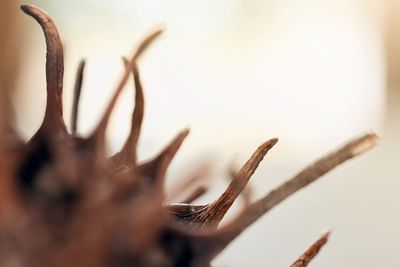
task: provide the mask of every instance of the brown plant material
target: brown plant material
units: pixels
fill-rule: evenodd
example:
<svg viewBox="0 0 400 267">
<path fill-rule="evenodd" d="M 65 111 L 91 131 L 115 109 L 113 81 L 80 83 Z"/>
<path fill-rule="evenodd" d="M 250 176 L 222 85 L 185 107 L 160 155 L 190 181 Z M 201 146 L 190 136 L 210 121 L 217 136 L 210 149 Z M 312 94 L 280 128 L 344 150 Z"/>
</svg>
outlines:
<svg viewBox="0 0 400 267">
<path fill-rule="evenodd" d="M 77 126 L 79 100 L 83 80 L 84 62 L 81 63 L 77 73 L 71 122 L 71 134 L 67 130 L 63 118 L 62 95 L 63 71 L 63 49 L 56 27 L 47 14 L 32 5 L 23 5 L 22 10 L 38 21 L 45 34 L 47 49 L 46 76 L 47 86 L 47 104 L 43 123 L 33 137 L 25 144 L 9 122 L 7 115 L 0 110 L 0 266 L 23 266 L 44 267 L 49 266 L 104 267 L 109 266 L 206 267 L 221 251 L 254 222 L 288 197 L 316 180 L 337 166 L 373 147 L 377 142 L 376 134 L 368 134 L 352 141 L 317 161 L 262 198 L 254 202 L 250 202 L 250 191 L 246 189 L 246 185 L 267 153 L 276 145 L 278 139 L 274 138 L 260 145 L 239 171 L 232 173 L 233 179 L 221 196 L 211 203 L 203 205 L 191 205 L 193 201 L 207 190 L 200 186 L 184 202 L 167 205 L 164 190 L 164 184 L 169 166 L 190 130 L 183 130 L 155 158 L 138 163 L 137 149 L 144 113 L 144 96 L 139 74 L 138 60 L 145 50 L 160 34 L 161 30 L 152 33 L 139 45 L 130 60 L 126 62 L 126 69 L 98 125 L 89 137 L 80 137 Z M 135 91 L 135 106 L 132 116 L 131 131 L 121 151 L 109 157 L 106 150 L 106 130 L 111 114 L 119 96 L 131 73 L 134 77 Z M 240 194 L 245 199 L 245 207 L 235 219 L 220 228 L 219 224 Z M 323 236 L 296 262 L 294 266 L 306 266 L 326 240 L 327 236 Z M 178 191 L 188 188 L 182 185 Z"/>
<path fill-rule="evenodd" d="M 331 232 L 326 232 L 307 249 L 290 267 L 306 267 L 319 252 L 322 247 L 327 243 L 330 233 Z"/>
<path fill-rule="evenodd" d="M 76 134 L 78 129 L 78 121 L 79 105 L 82 87 L 85 66 L 86 64 L 84 60 L 81 60 L 81 61 L 78 68 L 76 76 L 76 80 L 74 88 L 74 94 L 72 110 L 71 123 L 71 130 L 72 134 Z"/>
<path fill-rule="evenodd" d="M 135 89 L 135 105 L 134 110 L 132 116 L 131 129 L 128 137 L 120 152 L 116 154 L 111 158 L 116 166 L 121 166 L 123 165 L 136 167 L 137 163 L 137 147 L 141 129 L 144 115 L 144 95 L 142 85 L 140 79 L 139 72 L 135 62 L 131 68 L 134 79 Z M 124 59 L 125 66 L 129 71 L 129 63 L 127 59 Z"/>
<path fill-rule="evenodd" d="M 328 172 L 346 161 L 367 151 L 376 145 L 378 141 L 378 137 L 374 134 L 370 133 L 350 141 L 338 149 L 321 158 L 301 171 L 296 175 L 279 186 L 264 197 L 254 202 L 248 207 L 246 212 L 240 220 L 235 225 L 234 229 L 232 229 L 232 239 L 239 235 L 243 231 L 262 216 L 269 212 L 273 208 L 296 192 L 314 182 Z M 226 241 L 226 245 L 228 245 L 229 241 Z"/>
</svg>

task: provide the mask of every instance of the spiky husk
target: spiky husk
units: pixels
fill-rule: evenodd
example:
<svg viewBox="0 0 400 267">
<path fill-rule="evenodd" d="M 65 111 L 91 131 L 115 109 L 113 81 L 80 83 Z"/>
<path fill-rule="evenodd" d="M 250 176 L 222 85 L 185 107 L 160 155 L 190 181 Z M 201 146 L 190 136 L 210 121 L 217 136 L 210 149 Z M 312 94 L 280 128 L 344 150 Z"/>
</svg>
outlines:
<svg viewBox="0 0 400 267">
<path fill-rule="evenodd" d="M 36 267 L 57 266 L 95 267 L 108 266 L 162 266 L 187 266 L 198 267 L 207 266 L 222 250 L 255 221 L 295 192 L 315 181 L 324 174 L 345 161 L 358 155 L 374 146 L 377 140 L 375 134 L 367 134 L 350 142 L 312 164 L 264 197 L 251 203 L 244 193 L 246 207 L 236 218 L 219 228 L 221 220 L 245 188 L 250 178 L 266 154 L 279 141 L 274 138 L 262 144 L 238 172 L 232 172 L 232 181 L 222 195 L 212 203 L 204 205 L 194 205 L 190 203 L 207 190 L 201 186 L 191 196 L 181 203 L 171 205 L 165 204 L 164 180 L 170 163 L 190 131 L 184 130 L 154 158 L 144 162 L 137 162 L 137 149 L 144 112 L 144 97 L 138 69 L 138 60 L 147 47 L 160 35 L 161 31 L 153 32 L 139 45 L 131 59 L 125 61 L 126 69 L 102 118 L 93 132 L 87 137 L 79 136 L 77 126 L 79 100 L 85 63 L 81 63 L 78 69 L 70 133 L 64 123 L 62 102 L 63 72 L 63 50 L 58 32 L 52 20 L 46 13 L 31 5 L 23 5 L 22 10 L 38 22 L 44 31 L 47 48 L 46 72 L 47 80 L 47 103 L 43 123 L 28 142 L 24 142 L 12 126 L 5 110 L 0 108 L 0 266 L 32 266 Z M 121 151 L 109 157 L 106 150 L 105 138 L 107 126 L 114 106 L 131 73 L 134 77 L 135 91 L 135 106 L 132 116 L 131 131 Z M 306 266 L 326 242 L 329 234 L 325 234 L 290 266 Z M 187 188 L 183 186 L 179 191 Z"/>
</svg>

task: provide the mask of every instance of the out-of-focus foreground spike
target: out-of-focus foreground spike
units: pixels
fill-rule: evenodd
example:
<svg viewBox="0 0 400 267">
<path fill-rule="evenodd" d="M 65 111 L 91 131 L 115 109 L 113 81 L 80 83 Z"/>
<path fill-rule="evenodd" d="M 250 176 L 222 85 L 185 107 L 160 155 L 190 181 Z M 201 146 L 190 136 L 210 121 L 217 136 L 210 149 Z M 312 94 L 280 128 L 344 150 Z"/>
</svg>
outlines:
<svg viewBox="0 0 400 267">
<path fill-rule="evenodd" d="M 77 73 L 71 122 L 71 133 L 67 132 L 62 115 L 62 102 L 63 56 L 61 42 L 54 23 L 42 10 L 29 5 L 23 5 L 22 9 L 40 23 L 46 36 L 47 52 L 46 72 L 47 78 L 47 104 L 45 118 L 41 127 L 28 143 L 11 141 L 19 139 L 1 105 L 0 108 L 0 266 L 65 267 L 69 266 L 80 267 L 94 266 L 99 267 L 206 267 L 229 244 L 255 221 L 281 202 L 345 161 L 367 151 L 377 143 L 377 135 L 369 134 L 350 142 L 317 161 L 261 199 L 252 203 L 248 182 L 258 166 L 270 149 L 277 143 L 277 139 L 271 139 L 260 146 L 238 172 L 231 172 L 232 180 L 223 194 L 210 204 L 192 205 L 193 201 L 208 190 L 199 186 L 183 203 L 167 204 L 171 200 L 187 194 L 183 191 L 205 183 L 198 182 L 207 174 L 208 168 L 203 166 L 194 173 L 193 177 L 180 186 L 176 186 L 170 199 L 164 196 L 166 172 L 190 130 L 181 131 L 154 159 L 137 164 L 137 148 L 144 112 L 144 97 L 137 64 L 139 57 L 162 30 L 157 31 L 144 39 L 126 66 L 125 71 L 98 126 L 88 138 L 81 138 L 77 133 L 78 109 L 85 63 L 81 62 Z M 132 116 L 131 131 L 121 151 L 108 158 L 105 149 L 105 133 L 112 111 L 132 71 L 135 85 L 135 105 Z M 296 267 L 306 266 L 326 242 L 329 234 L 325 234 L 291 266 Z M 217 227 L 239 195 L 243 197 L 244 207 L 235 218 L 222 227 Z"/>
<path fill-rule="evenodd" d="M 42 10 L 32 5 L 22 5 L 21 8 L 25 13 L 31 16 L 39 23 L 43 30 L 45 35 L 47 51 L 46 58 L 46 71 L 47 93 L 47 99 L 45 115 L 43 123 L 41 127 L 51 132 L 62 130 L 62 131 L 66 132 L 66 127 L 63 118 L 62 93 L 63 87 L 64 64 L 62 43 L 61 42 L 59 34 L 55 25 L 51 18 Z"/>
<path fill-rule="evenodd" d="M 137 65 L 135 62 L 132 66 L 132 71 L 134 79 L 135 91 L 135 104 L 132 116 L 131 127 L 130 132 L 127 139 L 120 152 L 114 155 L 111 159 L 117 167 L 122 165 L 131 166 L 136 166 L 137 162 L 137 150 L 138 142 L 142 125 L 144 113 L 144 96 L 142 84 L 141 82 Z M 128 60 L 124 59 L 125 67 L 129 69 L 129 64 Z"/>
<path fill-rule="evenodd" d="M 85 60 L 81 60 L 78 67 L 74 88 L 73 103 L 72 107 L 71 120 L 71 131 L 74 136 L 77 132 L 78 123 L 79 105 L 80 100 L 83 81 L 84 72 L 86 63 L 85 64 Z"/>
<path fill-rule="evenodd" d="M 330 233 L 329 231 L 325 233 L 308 248 L 290 267 L 307 267 L 309 264 L 315 257 L 319 252 L 322 247 L 327 243 Z"/>
</svg>

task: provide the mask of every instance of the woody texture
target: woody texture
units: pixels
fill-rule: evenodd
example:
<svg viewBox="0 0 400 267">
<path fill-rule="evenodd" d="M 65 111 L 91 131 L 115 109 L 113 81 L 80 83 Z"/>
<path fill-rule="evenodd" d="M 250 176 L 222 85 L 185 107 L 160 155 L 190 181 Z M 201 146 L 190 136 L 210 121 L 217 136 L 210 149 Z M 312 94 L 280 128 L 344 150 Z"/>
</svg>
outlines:
<svg viewBox="0 0 400 267">
<path fill-rule="evenodd" d="M 309 185 L 339 165 L 369 150 L 378 143 L 376 134 L 368 133 L 348 142 L 317 160 L 260 199 L 251 202 L 246 186 L 259 164 L 279 140 L 272 138 L 261 144 L 239 170 L 230 171 L 231 180 L 225 191 L 212 202 L 204 205 L 193 204 L 194 200 L 206 193 L 208 188 L 190 186 L 201 174 L 175 188 L 176 195 L 186 192 L 187 198 L 172 205 L 165 190 L 165 183 L 168 167 L 189 133 L 187 129 L 182 130 L 159 154 L 143 162 L 138 161 L 137 150 L 144 113 L 145 100 L 139 70 L 140 57 L 162 32 L 158 30 L 146 37 L 138 46 L 130 59 L 125 60 L 125 71 L 100 120 L 94 130 L 86 138 L 80 135 L 78 129 L 79 102 L 85 65 L 82 60 L 77 72 L 71 121 L 68 128 L 63 118 L 63 49 L 57 29 L 51 18 L 43 11 L 31 5 L 22 5 L 21 10 L 37 21 L 43 30 L 47 49 L 46 61 L 47 101 L 43 122 L 37 131 L 28 141 L 24 141 L 14 127 L 11 119 L 4 107 L 0 107 L 0 267 L 48 267 L 52 266 L 65 267 L 199 267 L 210 266 L 214 258 L 256 221 L 296 192 Z M 132 74 L 134 78 L 134 106 L 129 136 L 120 151 L 110 156 L 106 148 L 106 130 L 118 98 Z M 329 231 L 318 239 L 304 252 L 288 260 L 287 266 L 303 267 L 308 265 L 328 239 Z M 230 208 L 239 197 L 245 202 L 244 206 L 234 218 L 219 226 Z"/>
</svg>

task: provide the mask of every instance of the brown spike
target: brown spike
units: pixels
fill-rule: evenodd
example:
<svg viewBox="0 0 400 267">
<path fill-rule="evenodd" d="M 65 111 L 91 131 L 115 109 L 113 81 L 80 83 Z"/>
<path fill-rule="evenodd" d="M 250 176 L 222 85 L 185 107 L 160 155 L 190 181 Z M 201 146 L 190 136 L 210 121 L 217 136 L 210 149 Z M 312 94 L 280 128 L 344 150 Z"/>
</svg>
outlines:
<svg viewBox="0 0 400 267">
<path fill-rule="evenodd" d="M 255 151 L 251 157 L 243 166 L 238 173 L 231 173 L 232 181 L 224 193 L 214 203 L 204 206 L 204 208 L 195 209 L 194 205 L 190 205 L 191 209 L 186 209 L 184 204 L 183 207 L 184 213 L 172 213 L 178 221 L 185 223 L 194 229 L 199 228 L 209 227 L 213 228 L 217 227 L 221 220 L 237 198 L 244 190 L 250 178 L 257 168 L 260 163 L 271 148 L 277 143 L 278 139 L 274 138 L 264 143 Z M 247 206 L 249 206 L 249 194 L 247 193 L 243 196 Z M 184 212 L 192 210 L 193 210 L 193 214 L 186 213 Z"/>
<path fill-rule="evenodd" d="M 220 230 L 216 231 L 211 231 L 208 229 L 194 233 L 181 229 L 175 228 L 176 232 L 185 237 L 187 244 L 199 252 L 193 260 L 197 264 L 194 266 L 204 266 L 222 251 L 231 242 L 233 237 L 235 237 L 235 232 L 237 228 L 237 222 L 241 220 L 241 216 L 245 215 L 243 212 L 241 215 Z M 330 235 L 330 231 L 327 231 L 308 248 L 290 267 L 306 267 L 313 260 L 320 250 L 327 242 Z"/>
<path fill-rule="evenodd" d="M 137 147 L 142 125 L 143 118 L 144 114 L 144 95 L 138 69 L 136 64 L 133 64 L 132 69 L 133 74 L 134 78 L 135 90 L 135 105 L 134 110 L 132 116 L 131 129 L 128 137 L 121 151 L 113 156 L 112 160 L 116 166 L 127 165 L 131 165 L 136 166 L 137 162 Z M 125 64 L 128 68 L 128 62 L 125 58 Z"/>
<path fill-rule="evenodd" d="M 376 135 L 370 134 L 353 141 L 314 163 L 258 201 L 251 203 L 248 181 L 265 155 L 278 140 L 273 139 L 260 146 L 240 171 L 231 173 L 232 180 L 225 192 L 213 203 L 206 205 L 176 204 L 164 206 L 165 200 L 163 189 L 164 181 L 168 167 L 188 133 L 184 130 L 154 159 L 141 165 L 136 165 L 136 148 L 143 117 L 143 94 L 136 65 L 138 57 L 160 32 L 154 33 L 139 46 L 136 53 L 127 65 L 123 78 L 97 128 L 88 140 L 67 133 L 62 117 L 61 91 L 62 87 L 62 50 L 57 31 L 49 17 L 33 6 L 22 6 L 23 11 L 37 19 L 44 30 L 48 53 L 46 67 L 48 84 L 47 105 L 44 122 L 35 136 L 27 143 L 15 146 L 10 140 L 15 136 L 7 109 L 3 105 L 5 100 L 0 97 L 0 266 L 77 266 L 117 266 L 121 267 L 136 266 L 179 266 L 204 267 L 242 232 L 263 215 L 294 193 L 315 181 L 321 176 L 345 161 L 370 149 L 377 141 Z M 135 73 L 136 99 L 131 132 L 122 152 L 133 165 L 114 167 L 104 152 L 105 131 L 113 108 L 131 72 Z M 297 267 L 307 266 L 327 240 L 329 234 L 325 234 L 312 245 L 292 266 Z M 238 197 L 243 197 L 245 205 L 235 218 L 220 228 L 216 227 Z M 76 133 L 78 108 L 84 66 L 80 66 L 75 92 L 72 131 Z M 203 176 L 201 172 L 188 181 L 186 185 Z M 205 190 L 199 189 L 189 202 Z M 177 187 L 178 191 L 189 188 L 185 186 Z"/>
<path fill-rule="evenodd" d="M 325 174 L 346 161 L 364 153 L 374 147 L 378 143 L 378 138 L 375 134 L 370 133 L 349 142 L 343 146 L 318 160 L 314 163 L 304 169 L 291 179 L 284 183 L 261 199 L 251 204 L 247 209 L 245 213 L 233 222 L 225 230 L 221 229 L 221 235 L 218 235 L 219 241 L 219 248 L 215 249 L 220 251 L 224 248 L 253 223 L 277 205 L 287 198 L 301 189 L 307 186 Z M 226 232 L 230 234 L 223 234 Z"/>
<path fill-rule="evenodd" d="M 130 69 L 132 66 L 137 60 L 145 51 L 153 42 L 154 40 L 162 34 L 163 30 L 162 28 L 156 30 L 147 36 L 141 43 L 138 47 L 134 56 L 130 62 L 129 63 Z"/>
<path fill-rule="evenodd" d="M 157 30 L 144 39 L 144 41 L 140 44 L 129 63 L 129 68 L 126 69 L 119 84 L 118 85 L 116 90 L 111 100 L 108 105 L 104 114 L 100 122 L 94 131 L 89 139 L 95 139 L 103 144 L 104 142 L 106 129 L 112 112 L 114 107 L 121 92 L 128 80 L 131 70 L 133 66 L 137 60 L 143 53 L 146 49 L 162 32 L 162 30 Z"/>
<path fill-rule="evenodd" d="M 315 257 L 323 246 L 327 243 L 330 233 L 329 231 L 325 233 L 308 248 L 294 263 L 289 266 L 292 267 L 307 267 L 309 264 Z"/>
<path fill-rule="evenodd" d="M 77 133 L 78 120 L 79 106 L 80 99 L 84 73 L 86 62 L 85 64 L 85 60 L 82 59 L 79 64 L 78 69 L 76 74 L 76 78 L 74 88 L 74 94 L 72 110 L 71 121 L 71 130 L 74 135 Z"/>
<path fill-rule="evenodd" d="M 46 71 L 47 93 L 47 102 L 44 120 L 41 128 L 45 128 L 47 130 L 54 131 L 54 129 L 61 130 L 66 133 L 66 127 L 63 118 L 62 96 L 64 64 L 63 59 L 63 50 L 62 45 L 56 26 L 50 17 L 42 10 L 32 5 L 22 5 L 21 8 L 25 13 L 31 16 L 39 23 L 43 30 L 45 35 L 47 49 L 46 62 Z"/>
<path fill-rule="evenodd" d="M 152 160 L 138 166 L 138 173 L 143 176 L 147 178 L 150 185 L 159 184 L 162 188 L 164 184 L 164 179 L 168 168 L 172 160 L 176 154 L 185 139 L 189 133 L 189 129 L 185 129 L 175 137 L 173 141 L 156 157 Z"/>
<path fill-rule="evenodd" d="M 253 203 L 248 212 L 250 213 L 249 220 L 246 227 L 255 221 L 260 217 L 269 211 L 284 200 L 296 192 L 312 183 L 325 174 L 346 161 L 366 152 L 378 144 L 378 138 L 375 134 L 371 133 L 350 141 L 348 143 L 336 150 L 318 160 L 304 169 L 292 178 L 281 185 L 263 198 Z"/>
<path fill-rule="evenodd" d="M 237 175 L 234 175 L 234 178 L 220 198 L 210 205 L 206 213 L 202 214 L 201 218 L 197 219 L 204 224 L 212 224 L 217 225 L 223 218 L 229 209 L 240 194 L 246 186 L 249 180 L 257 168 L 264 157 L 272 148 L 279 140 L 275 138 L 264 143 L 256 150 L 248 161 L 242 167 Z"/>
</svg>

